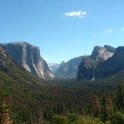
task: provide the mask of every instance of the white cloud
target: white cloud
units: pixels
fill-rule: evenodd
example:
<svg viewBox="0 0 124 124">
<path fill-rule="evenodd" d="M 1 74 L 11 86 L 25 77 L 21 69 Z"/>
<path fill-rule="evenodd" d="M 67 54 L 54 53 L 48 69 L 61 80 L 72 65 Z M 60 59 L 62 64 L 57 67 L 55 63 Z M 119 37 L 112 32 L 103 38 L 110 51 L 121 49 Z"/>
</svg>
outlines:
<svg viewBox="0 0 124 124">
<path fill-rule="evenodd" d="M 69 16 L 74 17 L 74 16 L 77 17 L 81 17 L 82 18 L 88 13 L 84 11 L 71 11 L 73 12 L 69 12 L 65 13 L 65 16 Z"/>
<path fill-rule="evenodd" d="M 105 31 L 111 33 L 113 30 L 112 29 L 108 29 Z"/>
</svg>

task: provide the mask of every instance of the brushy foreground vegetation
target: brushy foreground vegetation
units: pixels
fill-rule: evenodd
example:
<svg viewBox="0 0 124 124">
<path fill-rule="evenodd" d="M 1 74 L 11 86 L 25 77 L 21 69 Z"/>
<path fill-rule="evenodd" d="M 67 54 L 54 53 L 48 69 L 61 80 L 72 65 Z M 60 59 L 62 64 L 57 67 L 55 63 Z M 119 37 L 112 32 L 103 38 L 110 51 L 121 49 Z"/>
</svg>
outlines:
<svg viewBox="0 0 124 124">
<path fill-rule="evenodd" d="M 82 117 L 75 114 L 68 114 L 65 116 L 60 116 L 56 115 L 58 116 L 53 116 L 53 117 L 50 123 L 47 124 L 110 124 L 110 121 L 106 121 L 105 123 L 103 122 L 98 118 L 91 117 L 87 116 L 82 116 Z"/>
</svg>

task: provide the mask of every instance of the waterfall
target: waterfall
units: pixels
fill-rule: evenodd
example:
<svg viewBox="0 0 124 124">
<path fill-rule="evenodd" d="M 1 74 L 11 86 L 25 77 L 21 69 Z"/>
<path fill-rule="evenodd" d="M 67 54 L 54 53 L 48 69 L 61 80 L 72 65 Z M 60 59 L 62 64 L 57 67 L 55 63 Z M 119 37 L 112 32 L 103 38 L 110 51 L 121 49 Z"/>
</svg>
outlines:
<svg viewBox="0 0 124 124">
<path fill-rule="evenodd" d="M 94 66 L 93 72 L 93 76 L 91 80 L 92 81 L 96 80 L 95 79 L 95 68 Z"/>
</svg>

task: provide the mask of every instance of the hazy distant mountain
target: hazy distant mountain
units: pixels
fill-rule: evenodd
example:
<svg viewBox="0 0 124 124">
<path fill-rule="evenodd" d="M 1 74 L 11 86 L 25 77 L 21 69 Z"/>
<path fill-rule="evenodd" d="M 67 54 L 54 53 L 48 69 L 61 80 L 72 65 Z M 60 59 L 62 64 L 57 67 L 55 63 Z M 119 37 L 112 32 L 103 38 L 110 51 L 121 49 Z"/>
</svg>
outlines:
<svg viewBox="0 0 124 124">
<path fill-rule="evenodd" d="M 16 43 L 11 43 L 5 44 L 3 45 L 7 51 L 8 53 L 14 60 L 28 71 L 37 76 L 41 78 L 49 78 L 54 77 L 54 76 L 49 69 L 49 68 L 45 60 L 40 56 L 40 52 L 39 48 L 28 43 L 24 42 L 18 42 Z"/>
<path fill-rule="evenodd" d="M 102 63 L 101 63 L 97 66 L 95 70 L 95 74 L 96 78 L 104 78 L 112 75 L 120 71 L 124 70 L 124 47 L 118 47 L 114 55 L 106 61 Z"/>
<path fill-rule="evenodd" d="M 77 79 L 80 80 L 84 78 L 88 79 L 89 80 L 93 80 L 95 79 L 94 75 L 95 77 L 94 73 L 95 69 L 99 63 L 101 63 L 105 61 L 111 57 L 112 57 L 116 49 L 110 46 L 106 45 L 104 47 L 98 46 L 94 47 L 92 54 L 88 57 L 82 59 L 81 63 L 80 63 L 77 75 Z"/>
<path fill-rule="evenodd" d="M 78 69 L 78 67 L 83 57 L 84 56 L 79 56 L 81 57 L 77 57 L 72 59 L 67 62 L 62 62 L 59 67 L 56 71 L 55 73 L 56 77 L 56 78 L 65 79 L 72 79 L 76 78 L 77 73 Z"/>
<path fill-rule="evenodd" d="M 58 68 L 59 68 L 60 64 L 56 63 L 48 63 L 49 68 L 53 74 L 54 73 L 55 73 Z"/>
</svg>

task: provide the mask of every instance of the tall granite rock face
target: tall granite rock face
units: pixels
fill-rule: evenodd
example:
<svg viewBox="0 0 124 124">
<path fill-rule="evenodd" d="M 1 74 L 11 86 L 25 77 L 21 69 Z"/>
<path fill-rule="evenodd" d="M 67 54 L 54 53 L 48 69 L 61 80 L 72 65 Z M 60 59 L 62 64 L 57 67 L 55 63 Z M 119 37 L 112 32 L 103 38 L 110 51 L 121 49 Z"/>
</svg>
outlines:
<svg viewBox="0 0 124 124">
<path fill-rule="evenodd" d="M 98 46 L 94 47 L 94 49 L 90 57 L 92 59 L 96 61 L 104 61 L 111 57 L 115 51 L 113 50 L 115 49 L 109 46 L 105 45 L 104 47 Z"/>
<path fill-rule="evenodd" d="M 98 65 L 95 70 L 95 74 L 96 78 L 105 78 L 110 76 L 116 73 L 124 70 L 124 47 L 118 47 L 114 55 L 106 61 L 103 62 Z"/>
<path fill-rule="evenodd" d="M 95 72 L 97 65 L 98 65 L 103 62 L 110 58 L 111 57 L 112 57 L 116 49 L 110 46 L 106 45 L 104 47 L 98 46 L 94 47 L 94 49 L 91 55 L 84 58 L 82 58 L 82 60 L 79 66 L 78 72 L 77 75 L 77 79 L 79 80 L 84 79 L 93 80 L 97 77 L 95 77 Z"/>
<path fill-rule="evenodd" d="M 84 56 L 79 56 L 81 57 L 77 57 L 72 59 L 67 62 L 63 62 L 58 66 L 60 67 L 56 70 L 55 74 L 56 78 L 63 79 L 75 79 L 77 76 L 78 67 L 83 57 Z"/>
<path fill-rule="evenodd" d="M 41 79 L 36 77 L 37 76 L 34 76 L 29 72 L 24 69 L 24 68 L 17 64 L 18 63 L 14 61 L 8 53 L 3 45 L 0 45 L 0 87 L 4 89 L 9 89 L 11 92 L 12 90 L 16 85 L 16 84 L 19 86 L 15 87 L 20 89 L 21 88 L 19 87 L 24 88 L 24 86 L 28 86 L 26 87 L 33 89 L 30 87 L 34 86 L 39 87 L 43 86 L 47 86 L 48 84 L 47 85 L 46 81 L 42 80 Z"/>
<path fill-rule="evenodd" d="M 11 43 L 5 44 L 3 45 L 8 53 L 11 57 L 14 60 L 20 65 L 26 69 L 26 70 L 39 77 L 44 79 L 46 78 L 50 78 L 54 77 L 54 76 L 49 69 L 49 68 L 45 60 L 40 56 L 40 52 L 39 48 L 30 44 L 26 42 L 19 42 L 15 43 Z"/>
<path fill-rule="evenodd" d="M 98 63 L 97 61 L 93 59 L 89 56 L 88 56 L 84 58 L 83 58 L 79 66 L 77 74 L 77 79 L 79 80 L 86 79 L 91 80 L 95 77 L 93 77 L 93 73 L 94 69 Z"/>
</svg>

